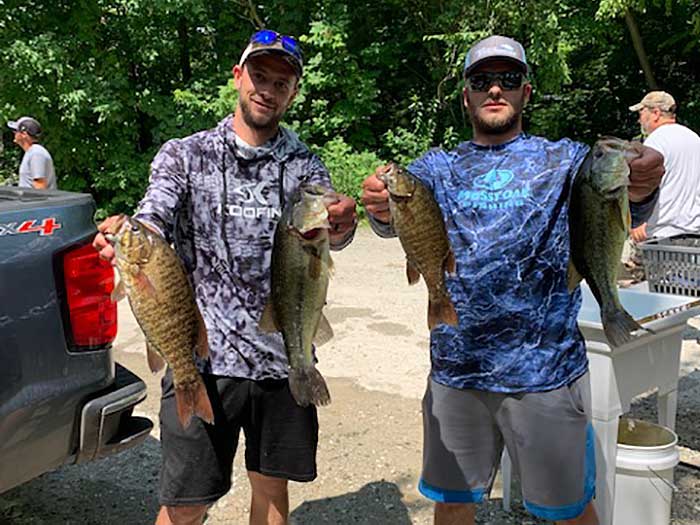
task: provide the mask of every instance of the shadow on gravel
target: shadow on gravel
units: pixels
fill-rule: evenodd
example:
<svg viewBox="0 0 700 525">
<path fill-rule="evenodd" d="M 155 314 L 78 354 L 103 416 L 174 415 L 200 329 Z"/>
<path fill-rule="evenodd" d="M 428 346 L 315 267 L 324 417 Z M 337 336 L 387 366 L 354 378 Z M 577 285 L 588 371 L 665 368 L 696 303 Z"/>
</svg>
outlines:
<svg viewBox="0 0 700 525">
<path fill-rule="evenodd" d="M 158 509 L 157 492 L 161 457 L 159 440 L 149 437 L 142 445 L 105 459 L 81 465 L 65 466 L 0 495 L 0 525 L 144 525 L 153 523 Z"/>
<path fill-rule="evenodd" d="M 290 514 L 290 525 L 308 525 L 331 524 L 337 525 L 354 524 L 373 524 L 412 525 L 408 510 L 402 501 L 402 495 L 397 485 L 388 481 L 371 482 L 364 486 L 358 491 L 339 496 L 304 502 Z"/>
</svg>

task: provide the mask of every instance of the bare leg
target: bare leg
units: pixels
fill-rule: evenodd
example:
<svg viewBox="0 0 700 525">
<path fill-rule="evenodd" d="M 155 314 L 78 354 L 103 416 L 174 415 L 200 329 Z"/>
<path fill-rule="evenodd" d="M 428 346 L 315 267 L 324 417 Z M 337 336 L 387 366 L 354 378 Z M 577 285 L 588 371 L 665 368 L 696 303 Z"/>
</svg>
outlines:
<svg viewBox="0 0 700 525">
<path fill-rule="evenodd" d="M 267 476 L 254 472 L 248 471 L 248 476 L 250 481 L 252 492 L 250 518 L 250 525 L 286 525 L 288 516 L 289 509 L 288 492 L 287 487 L 288 483 L 286 479 Z"/>
<path fill-rule="evenodd" d="M 598 525 L 599 523 L 593 504 L 590 501 L 581 515 L 576 518 L 569 520 L 559 521 L 555 522 L 559 525 Z"/>
<path fill-rule="evenodd" d="M 434 525 L 474 525 L 475 521 L 476 508 L 476 504 L 448 503 L 436 503 L 434 513 Z"/>
<path fill-rule="evenodd" d="M 208 507 L 207 505 L 199 505 L 197 506 L 172 506 L 170 507 L 162 506 L 156 520 L 155 525 L 201 525 Z"/>
</svg>

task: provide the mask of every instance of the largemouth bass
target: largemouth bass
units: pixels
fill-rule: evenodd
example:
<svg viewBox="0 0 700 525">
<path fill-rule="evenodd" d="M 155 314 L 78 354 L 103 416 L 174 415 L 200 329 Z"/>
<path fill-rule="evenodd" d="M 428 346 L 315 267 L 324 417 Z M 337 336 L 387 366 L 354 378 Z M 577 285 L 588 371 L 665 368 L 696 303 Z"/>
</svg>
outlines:
<svg viewBox="0 0 700 525">
<path fill-rule="evenodd" d="M 570 257 L 568 273 L 569 290 L 573 291 L 582 279 L 586 280 L 600 308 L 601 318 L 606 337 L 613 346 L 617 347 L 631 340 L 633 331 L 644 329 L 622 306 L 619 300 L 617 285 L 617 277 L 623 245 L 629 234 L 631 219 L 628 196 L 629 172 L 628 160 L 636 157 L 641 153 L 637 144 L 606 136 L 595 143 L 581 167 L 574 181 L 569 209 Z"/>
<path fill-rule="evenodd" d="M 161 369 L 167 361 L 172 370 L 178 417 L 183 427 L 188 427 L 193 414 L 213 425 L 214 417 L 210 401 L 201 376 L 194 363 L 194 352 L 204 359 L 208 357 L 208 342 L 206 329 L 185 271 L 177 254 L 162 237 L 134 218 L 122 215 L 113 233 L 107 232 L 106 236 L 115 248 L 115 263 L 121 278 L 111 297 L 116 301 L 128 295 L 130 307 L 147 340 L 147 358 L 150 369 L 155 372 Z"/>
<path fill-rule="evenodd" d="M 301 406 L 330 404 L 330 396 L 324 379 L 316 368 L 312 342 L 321 345 L 332 337 L 332 330 L 322 311 L 325 304 L 329 280 L 333 266 L 329 249 L 329 225 L 326 205 L 337 197 L 321 186 L 308 185 L 301 188 L 283 212 L 275 233 L 271 265 L 271 295 L 259 322 L 260 330 L 271 332 L 282 332 L 289 364 L 289 386 L 294 399 Z"/>
<path fill-rule="evenodd" d="M 455 258 L 448 239 L 446 229 L 441 211 L 432 194 L 419 180 L 395 164 L 390 164 L 388 170 L 379 177 L 386 184 L 390 197 L 389 203 L 392 223 L 406 255 L 406 273 L 409 284 L 416 284 L 422 275 L 427 287 L 429 296 L 428 311 L 428 325 L 431 331 L 438 324 L 458 325 L 458 317 L 445 285 L 445 272 L 454 273 L 456 267 Z"/>
</svg>

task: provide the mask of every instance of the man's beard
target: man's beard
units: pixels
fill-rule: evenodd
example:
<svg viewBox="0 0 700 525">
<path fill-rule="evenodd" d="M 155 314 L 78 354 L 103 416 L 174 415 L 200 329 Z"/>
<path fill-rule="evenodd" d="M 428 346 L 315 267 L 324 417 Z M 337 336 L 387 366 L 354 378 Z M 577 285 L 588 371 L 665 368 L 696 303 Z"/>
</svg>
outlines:
<svg viewBox="0 0 700 525">
<path fill-rule="evenodd" d="M 251 128 L 260 131 L 272 130 L 277 128 L 282 116 L 276 113 L 266 117 L 256 118 L 253 114 L 247 101 L 246 101 L 241 98 L 239 101 L 244 122 Z"/>
<path fill-rule="evenodd" d="M 469 111 L 470 118 L 474 127 L 481 133 L 487 135 L 502 135 L 512 130 L 518 126 L 525 101 L 524 93 L 519 103 L 512 105 L 512 113 L 507 116 L 488 121 L 478 116 L 477 111 Z"/>
</svg>

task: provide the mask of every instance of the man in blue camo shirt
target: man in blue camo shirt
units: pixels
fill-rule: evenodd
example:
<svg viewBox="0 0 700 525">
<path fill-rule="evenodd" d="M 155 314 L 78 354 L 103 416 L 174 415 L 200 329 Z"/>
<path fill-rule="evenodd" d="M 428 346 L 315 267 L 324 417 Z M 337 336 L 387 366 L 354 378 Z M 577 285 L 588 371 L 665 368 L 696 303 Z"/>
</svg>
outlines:
<svg viewBox="0 0 700 525">
<path fill-rule="evenodd" d="M 447 285 L 460 318 L 459 327 L 440 325 L 431 332 L 431 373 L 423 403 L 424 435 L 423 470 L 418 490 L 435 502 L 435 525 L 474 524 L 475 507 L 489 492 L 505 445 L 520 475 L 525 506 L 534 516 L 564 524 L 598 524 L 592 503 L 595 487 L 595 459 L 590 412 L 590 390 L 584 341 L 576 323 L 581 301 L 580 291 L 567 292 L 567 268 L 569 257 L 568 202 L 572 181 L 589 149 L 585 144 L 565 139 L 554 142 L 522 133 L 522 112 L 533 90 L 528 80 L 529 69 L 522 44 L 510 38 L 494 35 L 475 44 L 466 55 L 464 101 L 473 125 L 474 138 L 449 152 L 433 149 L 409 165 L 407 170 L 431 189 L 442 210 L 457 264 L 457 274 L 447 277 Z M 636 223 L 642 222 L 652 209 L 663 170 L 663 157 L 647 148 L 641 157 L 631 162 L 629 194 Z M 382 167 L 364 181 L 362 197 L 375 232 L 384 237 L 393 236 L 386 188 L 377 176 L 386 169 Z"/>
</svg>

